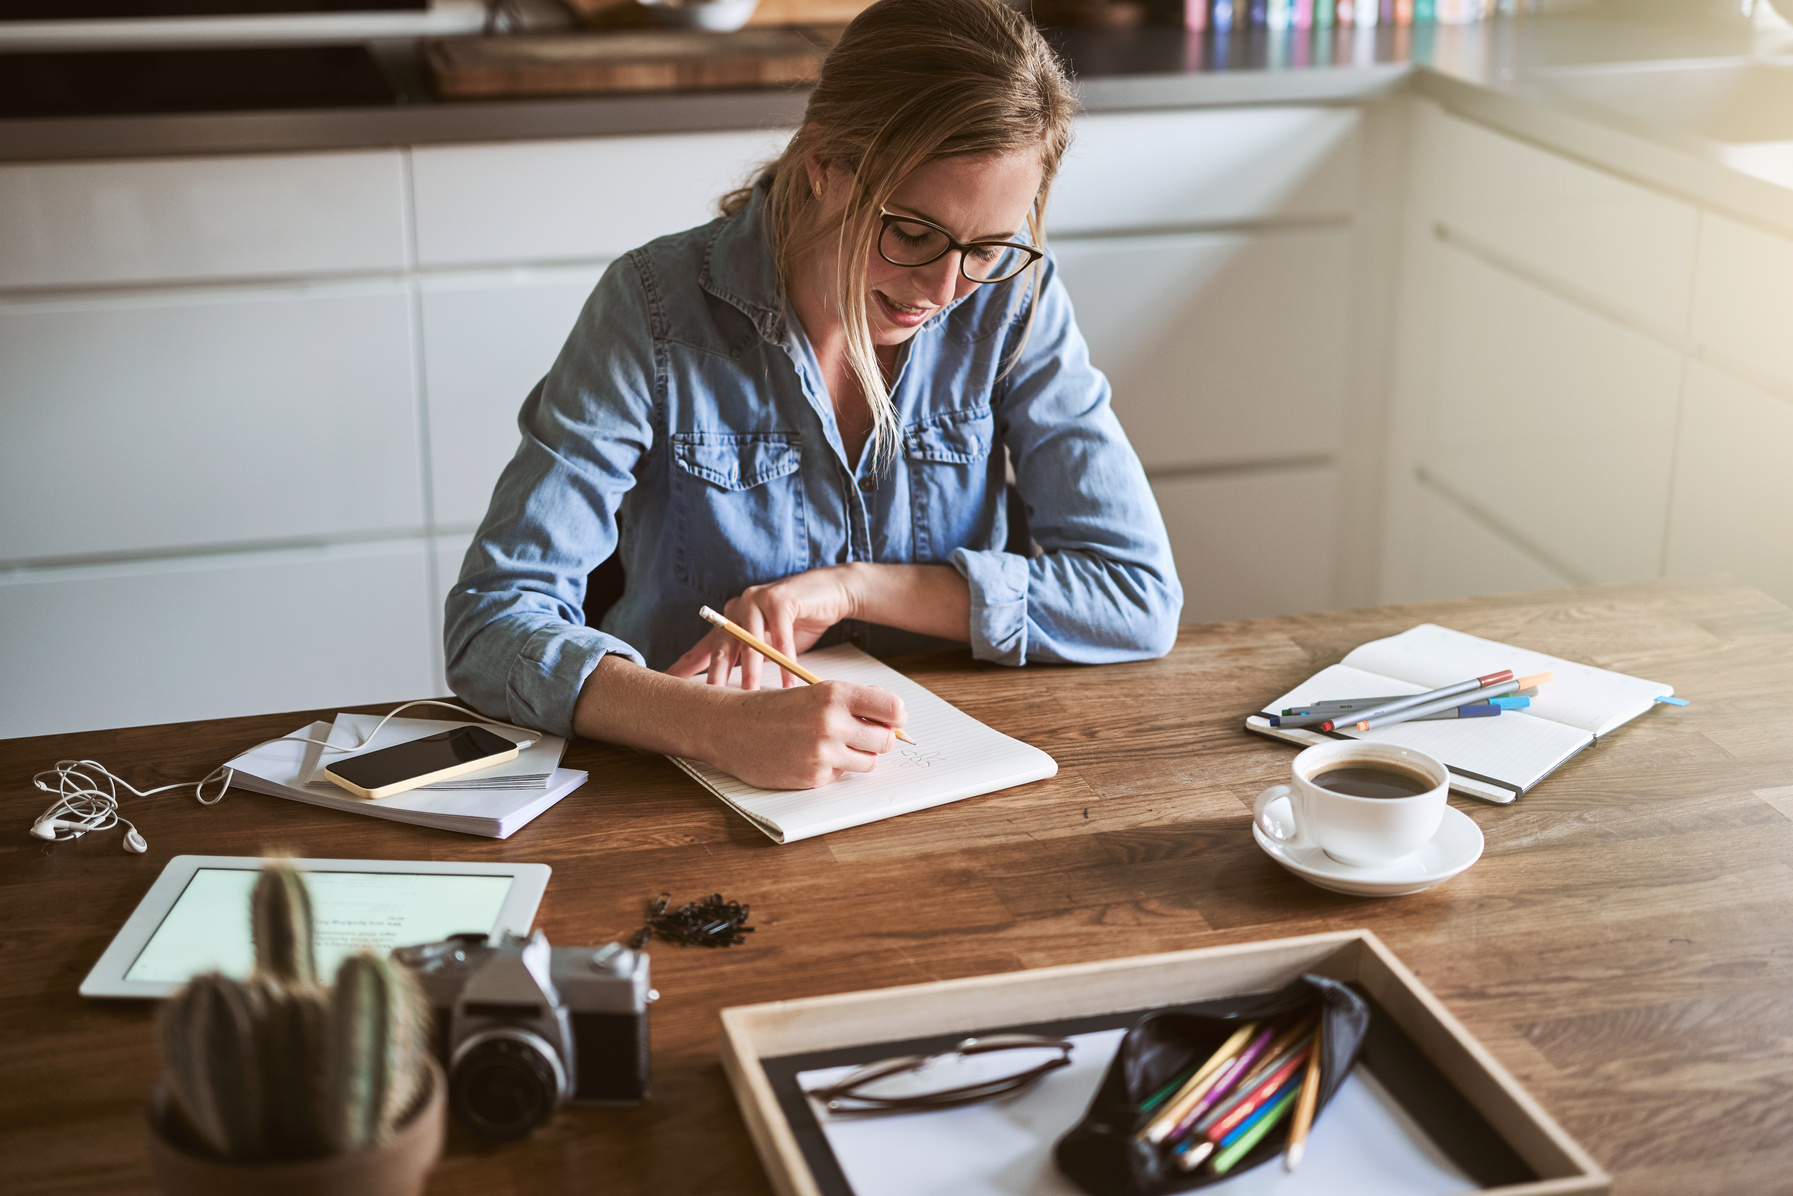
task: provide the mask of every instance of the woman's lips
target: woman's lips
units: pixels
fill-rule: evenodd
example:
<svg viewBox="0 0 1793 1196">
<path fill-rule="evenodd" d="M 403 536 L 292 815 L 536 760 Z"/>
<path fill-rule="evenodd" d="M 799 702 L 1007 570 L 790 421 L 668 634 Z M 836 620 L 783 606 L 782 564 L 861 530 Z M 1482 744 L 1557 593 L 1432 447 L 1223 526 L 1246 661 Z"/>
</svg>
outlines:
<svg viewBox="0 0 1793 1196">
<path fill-rule="evenodd" d="M 918 327 L 933 314 L 933 308 L 912 308 L 906 305 L 899 305 L 881 292 L 874 290 L 873 292 L 886 318 L 892 323 L 902 327 Z"/>
</svg>

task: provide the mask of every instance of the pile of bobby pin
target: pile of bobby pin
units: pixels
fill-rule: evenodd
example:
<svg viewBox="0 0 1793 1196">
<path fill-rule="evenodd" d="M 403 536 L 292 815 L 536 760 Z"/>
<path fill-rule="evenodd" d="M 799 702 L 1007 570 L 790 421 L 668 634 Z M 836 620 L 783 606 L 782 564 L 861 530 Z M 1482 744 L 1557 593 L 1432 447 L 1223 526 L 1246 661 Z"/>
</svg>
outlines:
<svg viewBox="0 0 1793 1196">
<path fill-rule="evenodd" d="M 746 925 L 750 908 L 747 904 L 724 900 L 720 893 L 714 893 L 702 902 L 689 902 L 669 912 L 670 894 L 663 892 L 649 904 L 647 923 L 632 936 L 629 942 L 630 948 L 641 949 L 652 936 L 683 946 L 727 947 L 744 943 L 746 935 L 756 928 Z"/>
<path fill-rule="evenodd" d="M 1205 1165 L 1212 1174 L 1225 1175 L 1273 1130 L 1292 1117 L 1284 1163 L 1291 1172 L 1299 1163 L 1315 1111 L 1320 1083 L 1321 1028 L 1316 1010 L 1243 1024 L 1204 1062 L 1176 1077 L 1140 1106 L 1140 1115 L 1150 1115 L 1137 1137 L 1166 1151 L 1179 1169 L 1188 1172 Z"/>
</svg>

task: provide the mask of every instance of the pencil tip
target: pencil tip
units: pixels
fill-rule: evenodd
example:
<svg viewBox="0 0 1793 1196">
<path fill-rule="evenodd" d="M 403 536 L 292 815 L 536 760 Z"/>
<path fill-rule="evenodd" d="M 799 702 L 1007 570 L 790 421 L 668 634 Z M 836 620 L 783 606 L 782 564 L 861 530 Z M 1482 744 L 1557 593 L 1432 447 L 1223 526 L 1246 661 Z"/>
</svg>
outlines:
<svg viewBox="0 0 1793 1196">
<path fill-rule="evenodd" d="M 1286 1172 L 1294 1172 L 1300 1164 L 1304 1150 L 1305 1143 L 1298 1142 L 1290 1144 L 1284 1158 L 1284 1164 Z"/>
</svg>

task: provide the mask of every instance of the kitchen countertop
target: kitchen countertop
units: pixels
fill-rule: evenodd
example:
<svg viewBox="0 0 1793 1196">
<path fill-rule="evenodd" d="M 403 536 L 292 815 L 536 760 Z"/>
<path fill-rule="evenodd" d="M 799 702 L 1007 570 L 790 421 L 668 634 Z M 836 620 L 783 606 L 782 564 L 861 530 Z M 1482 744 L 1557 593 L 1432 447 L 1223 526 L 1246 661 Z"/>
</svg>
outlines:
<svg viewBox="0 0 1793 1196">
<path fill-rule="evenodd" d="M 1432 99 L 1455 113 L 1702 203 L 1793 231 L 1793 142 L 1744 162 L 1733 147 L 1553 94 L 1538 83 L 1555 70 L 1607 63 L 1740 59 L 1793 55 L 1793 28 L 1780 21 L 1668 25 L 1632 19 L 1558 15 L 1504 18 L 1476 25 L 1217 36 L 1158 29 L 1048 31 L 1073 68 L 1087 112 L 1282 103 L 1356 103 L 1406 90 Z M 789 126 L 799 119 L 807 92 L 797 89 L 445 102 L 431 95 L 412 43 L 371 43 L 393 87 L 396 102 L 379 106 L 0 119 L 0 162 L 206 154 L 310 151 L 537 138 L 561 138 Z"/>
</svg>

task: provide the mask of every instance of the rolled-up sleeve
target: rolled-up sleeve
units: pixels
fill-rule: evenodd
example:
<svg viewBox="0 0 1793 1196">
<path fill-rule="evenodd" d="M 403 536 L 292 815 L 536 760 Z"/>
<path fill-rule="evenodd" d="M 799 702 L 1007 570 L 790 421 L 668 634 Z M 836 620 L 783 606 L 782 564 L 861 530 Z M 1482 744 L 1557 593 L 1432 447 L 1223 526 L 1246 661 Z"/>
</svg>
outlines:
<svg viewBox="0 0 1793 1196">
<path fill-rule="evenodd" d="M 550 372 L 527 398 L 519 414 L 520 446 L 495 487 L 490 507 L 467 553 L 459 580 L 446 599 L 444 632 L 448 681 L 454 692 L 488 715 L 557 735 L 571 735 L 573 710 L 583 683 L 605 654 L 617 653 L 642 664 L 634 646 L 582 623 L 586 576 L 617 548 L 617 512 L 623 496 L 634 485 L 636 465 L 653 449 L 654 356 L 647 303 L 637 266 L 627 257 L 613 264 L 600 281 Z"/>
<path fill-rule="evenodd" d="M 957 550 L 950 559 L 972 589 L 972 648 L 977 658 L 1015 666 L 1034 662 L 1103 663 L 1162 656 L 1172 647 L 1183 599 L 1163 521 L 1141 465 L 1111 409 L 1108 380 L 1091 364 L 1067 294 L 1049 257 L 1035 294 L 1030 327 L 1024 309 L 1012 329 L 1004 361 L 1025 336 L 1025 343 L 996 390 L 996 410 L 1039 555 L 1028 559 L 1001 551 Z"/>
</svg>

